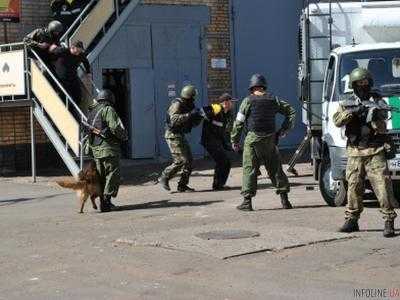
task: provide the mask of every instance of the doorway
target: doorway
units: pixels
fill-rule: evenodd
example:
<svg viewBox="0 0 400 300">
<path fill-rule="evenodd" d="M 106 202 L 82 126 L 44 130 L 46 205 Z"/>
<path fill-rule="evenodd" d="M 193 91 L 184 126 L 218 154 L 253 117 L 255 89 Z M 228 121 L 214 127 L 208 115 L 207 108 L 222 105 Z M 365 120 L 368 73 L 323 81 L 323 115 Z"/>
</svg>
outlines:
<svg viewBox="0 0 400 300">
<path fill-rule="evenodd" d="M 102 69 L 103 84 L 103 88 L 108 89 L 112 91 L 115 97 L 115 105 L 114 107 L 117 113 L 120 117 L 125 127 L 128 131 L 129 137 L 128 141 L 123 143 L 121 148 L 122 150 L 122 158 L 130 158 L 132 155 L 132 151 L 130 143 L 128 142 L 132 138 L 131 128 L 130 124 L 132 119 L 130 105 L 130 90 L 129 69 Z"/>
</svg>

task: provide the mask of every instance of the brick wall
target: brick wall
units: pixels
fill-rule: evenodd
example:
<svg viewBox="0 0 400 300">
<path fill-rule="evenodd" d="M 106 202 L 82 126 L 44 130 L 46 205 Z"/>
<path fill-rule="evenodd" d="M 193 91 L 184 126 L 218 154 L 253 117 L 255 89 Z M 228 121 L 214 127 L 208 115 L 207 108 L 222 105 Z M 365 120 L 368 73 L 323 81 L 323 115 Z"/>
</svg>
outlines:
<svg viewBox="0 0 400 300">
<path fill-rule="evenodd" d="M 30 165 L 30 121 L 29 108 L 0 108 L 0 174 L 4 174 L 13 173 L 29 169 Z M 8 43 L 20 42 L 24 36 L 35 28 L 44 26 L 49 20 L 50 11 L 49 6 L 50 0 L 21 0 L 21 23 L 8 23 L 7 27 Z M 49 145 L 45 133 L 35 121 L 35 129 L 37 145 L 37 152 L 38 166 L 44 166 L 45 159 L 53 157 L 52 163 L 56 163 L 57 157 L 53 148 Z M 3 28 L 0 31 L 0 43 L 4 45 L 5 41 Z"/>
<path fill-rule="evenodd" d="M 230 23 L 229 0 L 143 0 L 143 4 L 159 4 L 182 5 L 206 5 L 210 7 L 211 22 L 207 29 L 208 55 L 208 90 L 210 100 L 214 99 L 224 92 L 231 92 L 232 85 L 231 76 L 230 38 Z M 223 58 L 227 59 L 227 69 L 211 69 L 211 58 Z"/>
<path fill-rule="evenodd" d="M 41 27 L 49 21 L 50 11 L 49 4 L 51 0 L 21 0 L 21 23 L 7 23 L 8 41 L 11 42 L 16 42 L 21 41 L 23 37 L 37 27 Z M 4 39 L 3 28 L 0 31 L 0 43 L 4 44 Z"/>
</svg>

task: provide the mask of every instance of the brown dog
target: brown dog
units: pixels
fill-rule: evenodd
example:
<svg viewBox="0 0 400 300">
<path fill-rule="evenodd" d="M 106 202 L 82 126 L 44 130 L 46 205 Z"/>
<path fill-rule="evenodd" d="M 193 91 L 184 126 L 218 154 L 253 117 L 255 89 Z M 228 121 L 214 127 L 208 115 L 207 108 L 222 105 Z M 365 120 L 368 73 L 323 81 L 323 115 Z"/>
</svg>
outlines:
<svg viewBox="0 0 400 300">
<path fill-rule="evenodd" d="M 100 177 L 98 172 L 94 161 L 89 161 L 86 165 L 83 170 L 79 174 L 79 181 L 56 181 L 62 187 L 72 189 L 77 191 L 78 197 L 80 201 L 80 209 L 79 213 L 83 213 L 84 206 L 87 199 L 90 197 L 93 207 L 93 208 L 97 210 L 97 206 L 94 200 L 99 197 L 101 202 L 103 199 L 103 195 L 102 186 L 100 181 Z"/>
</svg>

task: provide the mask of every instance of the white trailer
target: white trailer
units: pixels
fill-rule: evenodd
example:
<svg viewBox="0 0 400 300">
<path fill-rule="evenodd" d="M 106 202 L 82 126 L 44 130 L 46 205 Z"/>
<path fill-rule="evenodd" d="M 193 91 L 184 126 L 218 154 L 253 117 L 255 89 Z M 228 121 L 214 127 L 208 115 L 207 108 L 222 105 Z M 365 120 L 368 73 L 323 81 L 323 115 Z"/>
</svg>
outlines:
<svg viewBox="0 0 400 300">
<path fill-rule="evenodd" d="M 367 68 L 373 75 L 376 88 L 380 90 L 385 99 L 390 105 L 400 108 L 400 1 L 347 2 L 332 1 L 324 3 L 308 3 L 302 13 L 300 25 L 300 56 L 299 71 L 300 97 L 304 104 L 303 121 L 307 126 L 308 130 L 307 138 L 311 140 L 311 152 L 314 168 L 314 178 L 318 180 L 322 196 L 327 203 L 332 206 L 343 205 L 346 201 L 346 192 L 345 169 L 347 163 L 346 148 L 346 138 L 342 129 L 336 127 L 333 123 L 332 117 L 337 110 L 340 98 L 351 92 L 348 86 L 349 75 L 354 68 L 359 67 Z M 396 143 L 398 155 L 388 163 L 394 183 L 395 196 L 400 198 L 400 114 L 394 112 L 388 122 L 388 127 Z"/>
</svg>

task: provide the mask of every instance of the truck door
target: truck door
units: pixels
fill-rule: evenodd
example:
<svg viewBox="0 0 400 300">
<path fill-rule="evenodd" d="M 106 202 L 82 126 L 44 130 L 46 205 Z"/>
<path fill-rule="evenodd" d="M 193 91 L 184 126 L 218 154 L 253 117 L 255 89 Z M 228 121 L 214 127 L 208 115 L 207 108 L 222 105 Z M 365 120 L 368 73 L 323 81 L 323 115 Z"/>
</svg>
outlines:
<svg viewBox="0 0 400 300">
<path fill-rule="evenodd" d="M 331 56 L 329 60 L 325 75 L 323 90 L 322 101 L 322 124 L 323 134 L 325 135 L 329 126 L 329 107 L 332 100 L 334 88 L 335 76 L 336 58 L 335 56 Z"/>
<path fill-rule="evenodd" d="M 339 80 L 337 73 L 338 73 L 338 59 L 334 54 L 330 58 L 328 65 L 324 82 L 323 94 L 322 113 L 322 118 L 323 140 L 331 147 L 346 147 L 346 140 L 344 136 L 341 128 L 336 127 L 333 121 L 333 116 L 339 108 L 339 94 L 337 91 Z"/>
</svg>

